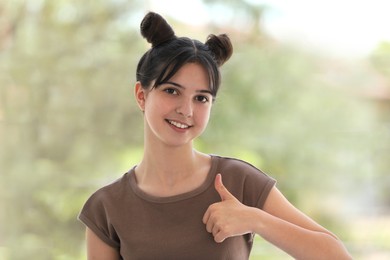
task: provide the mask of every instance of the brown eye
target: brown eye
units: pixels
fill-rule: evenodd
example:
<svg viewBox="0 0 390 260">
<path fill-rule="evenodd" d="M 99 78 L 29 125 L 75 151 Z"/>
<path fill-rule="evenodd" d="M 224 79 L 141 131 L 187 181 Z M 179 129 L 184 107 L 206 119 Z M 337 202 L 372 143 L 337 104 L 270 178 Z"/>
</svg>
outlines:
<svg viewBox="0 0 390 260">
<path fill-rule="evenodd" d="M 167 88 L 163 90 L 165 91 L 163 92 L 165 92 L 172 95 L 177 95 L 178 93 L 176 89 L 172 88 Z"/>
<path fill-rule="evenodd" d="M 203 103 L 205 103 L 209 101 L 209 98 L 205 96 L 201 95 L 195 97 L 196 101 Z"/>
</svg>

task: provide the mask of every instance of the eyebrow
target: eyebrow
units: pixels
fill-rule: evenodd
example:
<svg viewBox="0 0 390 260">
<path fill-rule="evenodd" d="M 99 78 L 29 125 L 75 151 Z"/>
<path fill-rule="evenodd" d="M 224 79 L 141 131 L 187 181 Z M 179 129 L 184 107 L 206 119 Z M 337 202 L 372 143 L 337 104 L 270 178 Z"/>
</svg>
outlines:
<svg viewBox="0 0 390 260">
<path fill-rule="evenodd" d="M 180 88 L 184 89 L 186 88 L 182 85 L 174 82 L 168 81 L 166 82 L 160 83 L 163 84 L 170 84 Z M 211 91 L 207 89 L 202 89 L 200 90 L 196 90 L 196 92 L 203 93 L 207 93 L 211 95 L 213 95 Z"/>
</svg>

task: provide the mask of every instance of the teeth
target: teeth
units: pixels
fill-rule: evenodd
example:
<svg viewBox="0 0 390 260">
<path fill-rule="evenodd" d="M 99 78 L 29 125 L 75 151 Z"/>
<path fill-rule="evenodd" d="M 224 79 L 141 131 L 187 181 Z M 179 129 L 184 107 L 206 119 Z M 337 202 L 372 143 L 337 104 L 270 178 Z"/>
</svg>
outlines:
<svg viewBox="0 0 390 260">
<path fill-rule="evenodd" d="M 171 121 L 169 120 L 168 122 L 173 125 L 179 128 L 184 129 L 188 128 L 189 126 L 184 124 L 178 123 L 180 122 Z"/>
</svg>

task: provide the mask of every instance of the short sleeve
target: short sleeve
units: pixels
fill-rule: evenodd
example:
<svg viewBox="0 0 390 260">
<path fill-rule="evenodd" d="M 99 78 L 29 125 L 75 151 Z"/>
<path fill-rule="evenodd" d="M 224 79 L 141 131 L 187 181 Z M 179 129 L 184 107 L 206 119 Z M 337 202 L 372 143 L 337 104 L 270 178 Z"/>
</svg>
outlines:
<svg viewBox="0 0 390 260">
<path fill-rule="evenodd" d="M 224 157 L 221 161 L 221 165 L 219 171 L 225 176 L 223 180 L 225 185 L 240 201 L 246 205 L 262 209 L 271 190 L 276 185 L 276 180 L 271 177 L 259 169 L 247 162 L 238 159 L 228 158 Z"/>
<path fill-rule="evenodd" d="M 78 217 L 79 220 L 83 223 L 90 229 L 103 241 L 110 246 L 115 248 L 119 248 L 120 246 L 119 240 L 113 224 L 111 223 L 111 219 L 108 206 L 105 202 L 104 193 L 102 190 L 99 190 L 90 197 L 85 204 L 82 209 Z"/>
<path fill-rule="evenodd" d="M 269 194 L 271 190 L 276 184 L 276 180 L 272 178 L 260 170 L 252 166 L 254 171 L 254 173 L 247 176 L 244 187 L 245 191 L 245 198 L 254 206 L 258 208 L 263 209 L 264 205 Z"/>
</svg>

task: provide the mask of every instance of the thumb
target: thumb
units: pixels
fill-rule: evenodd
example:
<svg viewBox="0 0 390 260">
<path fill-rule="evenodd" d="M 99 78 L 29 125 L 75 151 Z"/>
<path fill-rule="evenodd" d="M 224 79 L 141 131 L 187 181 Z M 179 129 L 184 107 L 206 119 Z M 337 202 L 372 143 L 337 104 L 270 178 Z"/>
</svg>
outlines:
<svg viewBox="0 0 390 260">
<path fill-rule="evenodd" d="M 216 190 L 220 196 L 222 201 L 228 200 L 233 198 L 234 200 L 235 198 L 227 189 L 223 184 L 222 179 L 222 178 L 221 174 L 217 174 L 215 180 L 215 188 Z"/>
</svg>

